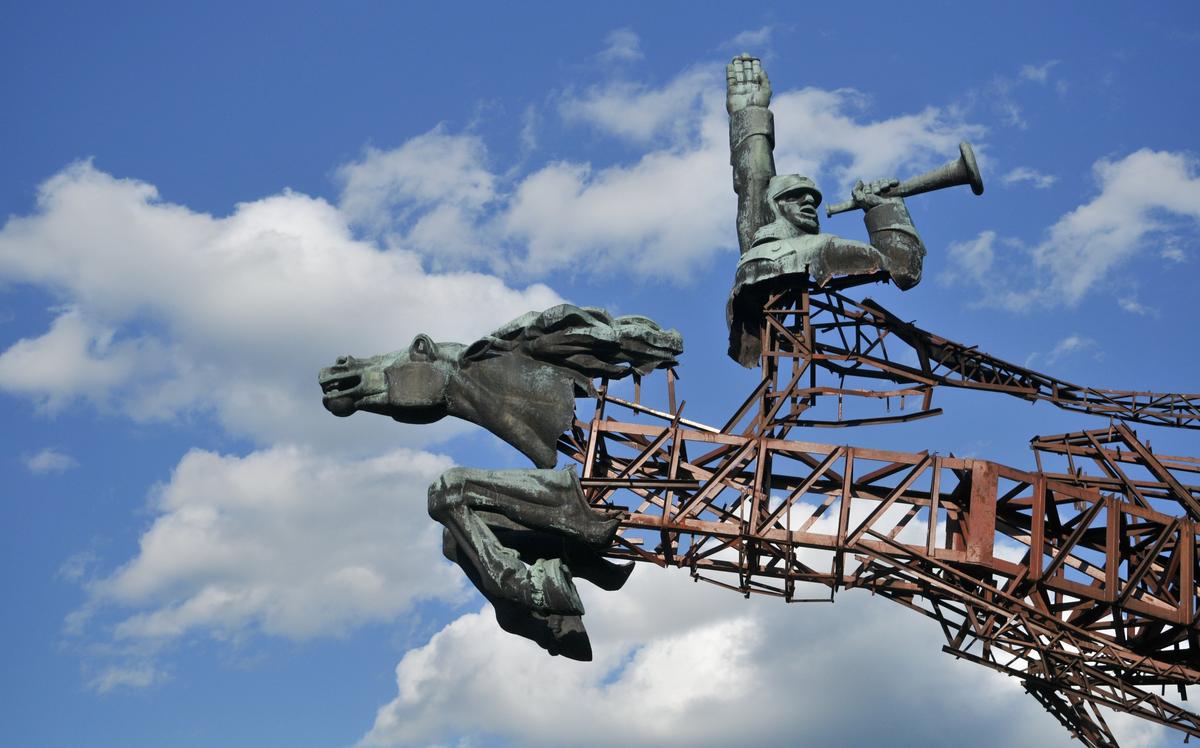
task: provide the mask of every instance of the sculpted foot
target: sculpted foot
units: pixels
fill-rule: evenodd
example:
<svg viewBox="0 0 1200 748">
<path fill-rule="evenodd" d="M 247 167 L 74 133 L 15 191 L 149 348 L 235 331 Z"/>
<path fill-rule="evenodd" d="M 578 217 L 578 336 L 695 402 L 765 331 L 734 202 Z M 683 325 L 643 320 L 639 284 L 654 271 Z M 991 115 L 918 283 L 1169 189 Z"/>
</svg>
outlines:
<svg viewBox="0 0 1200 748">
<path fill-rule="evenodd" d="M 560 559 L 539 559 L 529 568 L 532 590 L 532 608 L 540 612 L 580 616 L 584 614 L 584 608 L 576 587 L 573 583 L 570 572 Z"/>
<path fill-rule="evenodd" d="M 634 567 L 634 562 L 614 563 L 601 557 L 596 564 L 579 570 L 577 575 L 591 582 L 601 589 L 607 591 L 615 591 L 621 589 L 628 579 Z"/>
<path fill-rule="evenodd" d="M 593 509 L 587 502 L 577 478 L 572 481 L 572 496 L 567 505 L 568 513 L 567 523 L 572 533 L 581 541 L 594 548 L 604 548 L 611 544 L 620 525 L 620 519 Z"/>
<path fill-rule="evenodd" d="M 579 529 L 580 539 L 592 547 L 597 549 L 607 547 L 612 543 L 620 524 L 620 518 L 604 518 L 595 511 L 588 508 L 588 517 L 579 523 Z"/>
</svg>

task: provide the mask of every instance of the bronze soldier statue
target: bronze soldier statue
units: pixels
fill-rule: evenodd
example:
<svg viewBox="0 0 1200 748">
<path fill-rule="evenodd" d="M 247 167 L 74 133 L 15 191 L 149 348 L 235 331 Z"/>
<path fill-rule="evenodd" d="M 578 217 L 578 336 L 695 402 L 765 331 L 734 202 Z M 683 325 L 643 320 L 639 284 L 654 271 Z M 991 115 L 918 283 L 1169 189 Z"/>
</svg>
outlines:
<svg viewBox="0 0 1200 748">
<path fill-rule="evenodd" d="M 737 232 L 741 254 L 727 308 L 727 321 L 730 327 L 729 355 L 748 369 L 757 365 L 760 352 L 759 321 L 763 302 L 770 291 L 808 281 L 823 286 L 834 276 L 867 276 L 883 272 L 904 291 L 920 282 L 925 250 L 902 197 L 886 194 L 900 183 L 895 178 L 856 184 L 852 194 L 853 207 L 863 210 L 871 243 L 863 243 L 820 232 L 817 209 L 823 197 L 812 179 L 798 174 L 777 175 L 773 158 L 774 138 L 773 115 L 769 108 L 772 88 L 759 59 L 743 54 L 727 65 L 727 108 L 730 118 L 730 146 L 734 188 L 738 196 Z"/>
</svg>

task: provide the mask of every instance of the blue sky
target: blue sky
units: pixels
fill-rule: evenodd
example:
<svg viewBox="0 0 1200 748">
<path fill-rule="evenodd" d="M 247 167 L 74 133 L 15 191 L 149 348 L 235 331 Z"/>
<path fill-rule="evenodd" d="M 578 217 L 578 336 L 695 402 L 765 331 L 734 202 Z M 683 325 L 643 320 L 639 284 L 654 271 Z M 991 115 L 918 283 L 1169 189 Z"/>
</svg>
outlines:
<svg viewBox="0 0 1200 748">
<path fill-rule="evenodd" d="M 720 424 L 755 380 L 725 357 L 724 304 L 737 254 L 723 104 L 723 64 L 742 50 L 761 56 L 774 84 L 779 169 L 810 173 L 833 202 L 859 177 L 908 176 L 951 158 L 960 138 L 976 144 L 988 190 L 978 199 L 963 187 L 908 200 L 928 250 L 924 280 L 915 290 L 871 289 L 891 310 L 947 337 L 1086 386 L 1196 392 L 1195 287 L 1200 190 L 1192 76 L 1200 46 L 1200 13 L 1193 4 L 1015 4 L 974 9 L 951 3 L 833 8 L 764 3 L 746 7 L 684 4 L 498 5 L 363 3 L 29 4 L 0 11 L 0 398 L 5 409 L 0 526 L 5 666 L 0 672 L 0 744 L 19 746 L 497 745 L 714 744 L 807 736 L 814 745 L 923 744 L 1068 745 L 1068 735 L 1010 680 L 941 655 L 936 626 L 886 602 L 848 592 L 833 606 L 787 606 L 692 584 L 685 574 L 641 568 L 619 594 L 584 590 L 596 662 L 565 663 L 499 631 L 479 598 L 440 557 L 424 486 L 450 465 L 521 466 L 519 455 L 461 423 L 414 428 L 367 416 L 334 420 L 321 407 L 315 372 L 341 353 L 374 354 L 404 346 L 418 332 L 465 343 L 525 311 L 565 301 L 648 315 L 684 333 L 681 387 L 691 418 Z M 810 435 L 813 440 L 970 455 L 1029 466 L 1028 437 L 1094 426 L 1098 422 L 1039 404 L 939 392 L 946 415 L 914 424 Z M 1178 745 L 1173 733 L 1115 718 L 1124 745 Z M 1138 431 L 1166 454 L 1197 454 L 1194 437 L 1145 426 Z M 829 232 L 865 239 L 862 223 L 849 213 L 822 224 Z"/>
</svg>

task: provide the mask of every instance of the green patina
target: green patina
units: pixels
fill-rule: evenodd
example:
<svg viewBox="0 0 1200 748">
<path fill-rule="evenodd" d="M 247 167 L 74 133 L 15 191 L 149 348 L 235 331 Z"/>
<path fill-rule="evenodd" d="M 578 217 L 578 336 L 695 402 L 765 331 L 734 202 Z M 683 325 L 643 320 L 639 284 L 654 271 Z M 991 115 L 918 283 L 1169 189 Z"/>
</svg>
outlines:
<svg viewBox="0 0 1200 748">
<path fill-rule="evenodd" d="M 600 552 L 610 544 L 619 522 L 589 508 L 574 470 L 555 470 L 557 438 L 573 424 L 575 397 L 593 394 L 593 378 L 615 379 L 674 366 L 683 346 L 680 335 L 640 316 L 613 317 L 601 309 L 563 304 L 541 312 L 529 312 L 470 344 L 440 343 L 419 334 L 406 350 L 360 359 L 345 355 L 319 374 L 326 408 L 339 417 L 363 411 L 385 415 L 406 423 L 429 423 L 451 415 L 482 426 L 526 455 L 537 468 L 525 470 L 483 470 L 456 467 L 435 480 L 429 491 L 429 514 L 445 527 L 444 554 L 459 565 L 492 604 L 501 628 L 535 641 L 549 652 L 577 659 L 591 659 L 591 648 L 582 621 L 583 607 L 572 580 L 578 576 L 606 589 L 618 589 L 626 581 L 632 565 L 618 565 L 604 559 Z"/>
<path fill-rule="evenodd" d="M 836 275 L 865 275 L 882 270 L 904 290 L 919 283 L 925 250 L 902 198 L 886 194 L 900 183 L 894 179 L 881 179 L 854 187 L 852 195 L 853 206 L 862 210 L 870 238 L 870 244 L 821 233 L 817 209 L 823 197 L 812 179 L 798 174 L 777 175 L 774 160 L 774 120 L 769 108 L 772 93 L 769 79 L 759 60 L 746 54 L 734 58 L 727 67 L 727 109 L 730 119 L 730 159 L 733 170 L 733 187 L 738 196 L 737 230 L 741 255 L 727 307 L 729 330 L 729 355 L 744 366 L 756 366 L 760 352 L 759 334 L 762 304 L 766 294 L 782 285 L 804 283 L 806 276 L 820 286 Z"/>
</svg>

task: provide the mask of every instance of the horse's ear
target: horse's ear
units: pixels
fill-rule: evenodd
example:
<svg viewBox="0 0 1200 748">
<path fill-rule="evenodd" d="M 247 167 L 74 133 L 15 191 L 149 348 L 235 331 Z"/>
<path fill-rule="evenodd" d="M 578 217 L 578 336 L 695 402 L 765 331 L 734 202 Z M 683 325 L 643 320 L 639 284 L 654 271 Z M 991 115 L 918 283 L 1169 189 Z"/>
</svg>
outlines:
<svg viewBox="0 0 1200 748">
<path fill-rule="evenodd" d="M 466 348 L 460 356 L 460 360 L 464 363 L 481 360 L 488 358 L 492 347 L 492 343 L 490 339 L 484 338 L 476 341 Z"/>
</svg>

